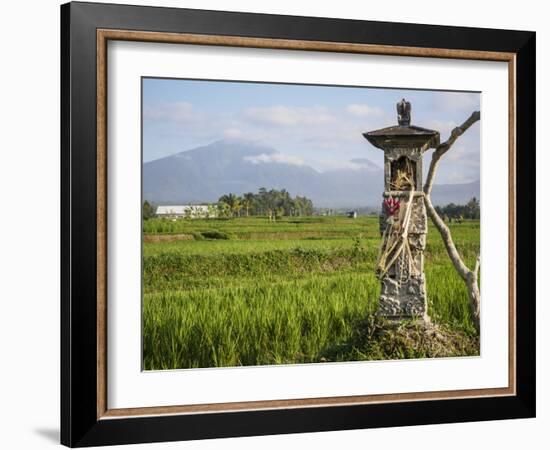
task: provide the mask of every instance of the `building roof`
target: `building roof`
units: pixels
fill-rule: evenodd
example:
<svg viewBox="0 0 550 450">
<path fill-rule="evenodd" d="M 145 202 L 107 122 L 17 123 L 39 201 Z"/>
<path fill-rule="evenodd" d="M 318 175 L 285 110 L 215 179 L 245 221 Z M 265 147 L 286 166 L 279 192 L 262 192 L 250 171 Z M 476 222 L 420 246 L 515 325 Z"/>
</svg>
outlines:
<svg viewBox="0 0 550 450">
<path fill-rule="evenodd" d="M 156 210 L 156 215 L 163 214 L 168 214 L 172 215 L 183 214 L 192 209 L 207 210 L 209 205 L 203 204 L 198 204 L 196 205 L 166 205 L 158 206 Z"/>
</svg>

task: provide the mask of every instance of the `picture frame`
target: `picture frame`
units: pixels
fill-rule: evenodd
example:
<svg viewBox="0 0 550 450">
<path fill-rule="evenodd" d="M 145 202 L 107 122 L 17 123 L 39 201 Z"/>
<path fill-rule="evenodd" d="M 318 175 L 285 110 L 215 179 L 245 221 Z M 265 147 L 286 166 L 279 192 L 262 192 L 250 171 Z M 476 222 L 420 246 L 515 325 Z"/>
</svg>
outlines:
<svg viewBox="0 0 550 450">
<path fill-rule="evenodd" d="M 73 447 L 322 431 L 535 417 L 535 412 L 535 132 L 535 36 L 533 32 L 229 12 L 72 2 L 61 7 L 61 444 Z M 248 402 L 212 403 L 201 405 L 152 405 L 142 408 L 111 409 L 107 401 L 107 343 L 108 339 L 107 280 L 107 137 L 109 133 L 107 115 L 107 44 L 111 41 L 125 41 L 246 48 L 337 53 L 505 62 L 508 66 L 508 125 L 508 240 L 509 270 L 508 301 L 508 386 L 503 388 L 401 393 L 338 397 L 329 396 Z"/>
</svg>

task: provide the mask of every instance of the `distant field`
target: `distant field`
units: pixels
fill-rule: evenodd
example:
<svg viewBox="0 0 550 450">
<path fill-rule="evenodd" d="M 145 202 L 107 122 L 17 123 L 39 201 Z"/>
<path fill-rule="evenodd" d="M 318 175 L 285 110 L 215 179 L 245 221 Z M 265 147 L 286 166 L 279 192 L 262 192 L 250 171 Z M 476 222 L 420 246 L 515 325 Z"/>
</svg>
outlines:
<svg viewBox="0 0 550 450">
<path fill-rule="evenodd" d="M 144 222 L 145 241 L 143 248 L 143 353 L 145 369 L 164 369 L 317 362 L 330 360 L 331 349 L 345 345 L 357 331 L 358 324 L 376 311 L 379 287 L 374 271 L 380 240 L 377 217 L 361 217 L 354 219 L 336 216 L 323 217 L 284 218 L 274 223 L 259 217 L 227 219 L 183 220 L 150 219 Z M 430 226 L 425 257 L 425 265 L 430 315 L 434 321 L 466 335 L 474 335 L 474 329 L 470 318 L 466 288 L 452 267 L 437 231 Z M 467 264 L 472 265 L 479 250 L 479 221 L 466 221 L 461 224 L 450 224 L 454 239 Z M 354 349 L 347 357 L 338 356 L 338 360 L 373 359 L 375 354 Z M 147 242 L 160 234 L 173 241 Z"/>
</svg>

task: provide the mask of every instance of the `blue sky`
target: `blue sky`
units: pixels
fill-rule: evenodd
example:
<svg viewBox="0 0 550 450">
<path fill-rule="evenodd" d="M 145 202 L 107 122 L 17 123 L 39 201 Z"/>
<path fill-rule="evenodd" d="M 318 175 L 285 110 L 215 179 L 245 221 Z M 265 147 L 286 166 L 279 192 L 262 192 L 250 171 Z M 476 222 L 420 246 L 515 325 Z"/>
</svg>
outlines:
<svg viewBox="0 0 550 450">
<path fill-rule="evenodd" d="M 271 146 L 279 152 L 276 162 L 308 165 L 320 171 L 342 168 L 354 168 L 353 159 L 366 158 L 381 166 L 383 162 L 383 152 L 373 147 L 362 137 L 361 133 L 397 124 L 395 104 L 403 97 L 412 103 L 412 124 L 440 131 L 442 140 L 447 139 L 452 129 L 464 121 L 472 111 L 480 109 L 480 95 L 475 93 L 409 90 L 380 88 L 319 86 L 216 81 L 164 79 L 144 78 L 143 83 L 143 157 L 145 162 L 211 143 L 216 140 L 236 138 L 254 141 Z M 436 183 L 462 183 L 479 179 L 480 132 L 478 123 L 465 133 L 441 162 Z"/>
</svg>

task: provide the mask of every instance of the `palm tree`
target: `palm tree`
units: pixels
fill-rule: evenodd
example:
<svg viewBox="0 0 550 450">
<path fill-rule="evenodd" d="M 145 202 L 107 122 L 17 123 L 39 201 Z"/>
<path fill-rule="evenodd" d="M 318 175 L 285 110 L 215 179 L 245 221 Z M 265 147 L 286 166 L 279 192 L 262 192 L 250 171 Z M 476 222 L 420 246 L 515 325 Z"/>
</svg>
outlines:
<svg viewBox="0 0 550 450">
<path fill-rule="evenodd" d="M 217 208 L 216 205 L 210 204 L 208 204 L 207 208 L 207 218 L 211 218 L 216 217 L 217 212 Z"/>
<path fill-rule="evenodd" d="M 248 218 L 249 214 L 249 211 L 252 207 L 254 202 L 255 196 L 253 193 L 249 192 L 250 193 L 245 193 L 243 196 L 242 204 L 246 211 L 246 215 Z"/>
<path fill-rule="evenodd" d="M 227 204 L 230 210 L 233 214 L 233 216 L 236 216 L 242 207 L 240 197 L 232 193 L 224 195 L 223 196 L 219 198 L 219 202 Z"/>
<path fill-rule="evenodd" d="M 222 201 L 219 201 L 217 205 L 218 212 L 218 216 L 221 217 L 228 217 L 230 212 L 230 208 L 228 204 Z"/>
</svg>

